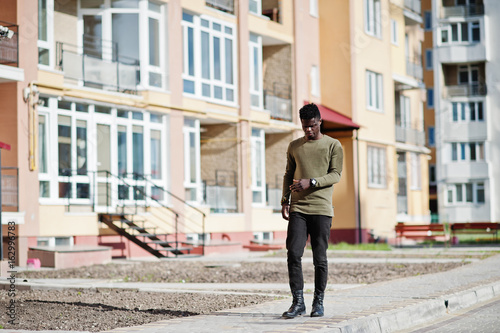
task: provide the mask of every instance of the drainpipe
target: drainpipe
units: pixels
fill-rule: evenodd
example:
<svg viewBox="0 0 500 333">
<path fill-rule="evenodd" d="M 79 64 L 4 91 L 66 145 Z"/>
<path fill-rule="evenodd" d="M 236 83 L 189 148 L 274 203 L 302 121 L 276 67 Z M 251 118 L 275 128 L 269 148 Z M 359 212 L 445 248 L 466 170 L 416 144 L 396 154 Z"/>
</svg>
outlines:
<svg viewBox="0 0 500 333">
<path fill-rule="evenodd" d="M 359 137 L 358 139 L 359 130 L 356 130 L 356 138 L 355 136 L 356 144 L 356 171 L 355 175 L 356 183 L 356 192 L 355 196 L 356 196 L 355 205 L 356 227 L 357 239 L 358 245 L 362 243 L 361 213 L 360 192 L 360 178 L 359 155 Z"/>
</svg>

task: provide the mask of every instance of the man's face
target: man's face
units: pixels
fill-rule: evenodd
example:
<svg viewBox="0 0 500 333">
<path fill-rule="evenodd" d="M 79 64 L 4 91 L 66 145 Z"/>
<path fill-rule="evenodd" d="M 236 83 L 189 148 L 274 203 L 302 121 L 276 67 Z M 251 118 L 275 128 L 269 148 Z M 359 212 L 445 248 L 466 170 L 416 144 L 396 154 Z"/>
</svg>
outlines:
<svg viewBox="0 0 500 333">
<path fill-rule="evenodd" d="M 314 118 L 310 119 L 301 119 L 302 127 L 303 130 L 305 134 L 306 139 L 309 140 L 316 140 L 320 138 L 320 127 L 322 120 L 317 118 Z"/>
</svg>

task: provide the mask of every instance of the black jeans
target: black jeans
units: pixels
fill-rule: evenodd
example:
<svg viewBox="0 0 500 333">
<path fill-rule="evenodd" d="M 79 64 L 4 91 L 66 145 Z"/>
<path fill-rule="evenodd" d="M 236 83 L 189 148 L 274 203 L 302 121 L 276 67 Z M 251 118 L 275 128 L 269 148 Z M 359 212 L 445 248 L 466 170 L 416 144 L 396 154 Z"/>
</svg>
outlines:
<svg viewBox="0 0 500 333">
<path fill-rule="evenodd" d="M 290 214 L 288 226 L 286 243 L 289 280 L 291 291 L 303 290 L 304 285 L 302 267 L 301 261 L 308 236 L 309 234 L 313 253 L 313 260 L 315 272 L 315 292 L 320 293 L 325 292 L 328 276 L 328 264 L 326 251 L 327 251 L 331 225 L 332 217 L 320 215 L 310 215 L 294 212 Z"/>
</svg>

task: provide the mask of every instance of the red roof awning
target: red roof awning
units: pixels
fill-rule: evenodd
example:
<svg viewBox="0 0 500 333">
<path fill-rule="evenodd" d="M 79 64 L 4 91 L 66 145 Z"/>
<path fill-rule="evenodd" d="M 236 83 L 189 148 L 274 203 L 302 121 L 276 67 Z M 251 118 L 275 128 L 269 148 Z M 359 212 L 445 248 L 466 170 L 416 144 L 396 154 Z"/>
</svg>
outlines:
<svg viewBox="0 0 500 333">
<path fill-rule="evenodd" d="M 0 143 L 0 149 L 2 149 L 11 150 L 11 146 L 8 144 L 1 142 Z"/>
<path fill-rule="evenodd" d="M 348 117 L 321 104 L 316 104 L 318 107 L 322 117 L 323 121 L 323 128 L 326 130 L 338 131 L 347 130 L 359 129 L 361 127 L 355 123 Z"/>
</svg>

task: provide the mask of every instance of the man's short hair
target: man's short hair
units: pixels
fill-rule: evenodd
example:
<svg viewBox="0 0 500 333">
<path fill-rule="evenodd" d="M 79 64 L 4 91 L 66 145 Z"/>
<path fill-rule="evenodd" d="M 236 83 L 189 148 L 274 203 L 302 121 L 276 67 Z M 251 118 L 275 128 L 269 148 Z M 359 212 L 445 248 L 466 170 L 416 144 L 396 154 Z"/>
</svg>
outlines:
<svg viewBox="0 0 500 333">
<path fill-rule="evenodd" d="M 311 103 L 303 106 L 299 111 L 300 119 L 308 120 L 313 118 L 317 119 L 321 119 L 321 115 L 319 110 L 317 106 L 313 103 Z"/>
</svg>

